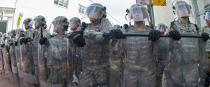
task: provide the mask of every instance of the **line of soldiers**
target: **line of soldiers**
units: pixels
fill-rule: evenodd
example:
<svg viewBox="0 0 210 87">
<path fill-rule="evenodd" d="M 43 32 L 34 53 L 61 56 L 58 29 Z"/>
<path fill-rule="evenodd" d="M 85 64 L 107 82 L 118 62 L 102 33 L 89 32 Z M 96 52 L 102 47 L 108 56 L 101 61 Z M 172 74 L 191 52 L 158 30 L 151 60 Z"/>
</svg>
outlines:
<svg viewBox="0 0 210 87">
<path fill-rule="evenodd" d="M 23 23 L 26 31 L 20 29 L 11 31 L 7 34 L 0 34 L 0 43 L 1 47 L 0 52 L 0 68 L 1 74 L 11 81 L 17 84 L 17 86 L 24 87 L 209 87 L 206 83 L 208 80 L 208 62 L 206 48 L 206 43 L 209 38 L 210 18 L 210 11 L 206 12 L 206 19 L 208 22 L 208 26 L 203 29 L 204 32 L 200 32 L 199 28 L 189 20 L 190 12 L 190 6 L 184 1 L 177 1 L 174 8 L 179 18 L 177 21 L 173 21 L 168 32 L 164 32 L 167 27 L 161 23 L 158 27 L 159 30 L 152 29 L 148 26 L 146 26 L 145 21 L 148 17 L 147 8 L 139 4 L 135 4 L 131 6 L 129 16 L 134 21 L 134 25 L 118 29 L 114 29 L 109 21 L 106 17 L 106 9 L 103 5 L 96 3 L 91 4 L 87 9 L 86 13 L 89 18 L 91 23 L 87 24 L 83 23 L 81 24 L 80 19 L 75 17 L 70 20 L 63 16 L 59 16 L 54 19 L 50 27 L 55 32 L 51 35 L 47 29 L 45 17 L 41 16 L 36 16 L 33 20 L 29 18 L 25 19 Z M 146 34 L 148 37 L 125 36 L 125 33 L 134 34 Z M 200 38 L 182 38 L 182 34 L 202 36 Z M 70 24 L 71 32 L 66 33 Z M 161 38 L 165 35 L 169 35 L 170 37 Z M 34 23 L 35 28 L 31 27 Z"/>
</svg>

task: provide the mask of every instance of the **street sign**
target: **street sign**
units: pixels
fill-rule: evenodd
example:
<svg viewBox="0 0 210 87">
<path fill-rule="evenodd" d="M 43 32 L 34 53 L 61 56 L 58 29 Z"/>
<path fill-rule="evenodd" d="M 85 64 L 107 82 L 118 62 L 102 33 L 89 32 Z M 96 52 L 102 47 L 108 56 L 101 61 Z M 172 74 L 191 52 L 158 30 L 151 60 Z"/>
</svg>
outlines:
<svg viewBox="0 0 210 87">
<path fill-rule="evenodd" d="M 153 5 L 156 6 L 166 6 L 166 0 L 151 0 L 153 1 Z M 149 5 L 150 4 L 150 0 L 136 0 L 136 3 L 143 5 Z"/>
<path fill-rule="evenodd" d="M 166 6 L 166 0 L 153 0 L 153 5 L 156 6 Z"/>
</svg>

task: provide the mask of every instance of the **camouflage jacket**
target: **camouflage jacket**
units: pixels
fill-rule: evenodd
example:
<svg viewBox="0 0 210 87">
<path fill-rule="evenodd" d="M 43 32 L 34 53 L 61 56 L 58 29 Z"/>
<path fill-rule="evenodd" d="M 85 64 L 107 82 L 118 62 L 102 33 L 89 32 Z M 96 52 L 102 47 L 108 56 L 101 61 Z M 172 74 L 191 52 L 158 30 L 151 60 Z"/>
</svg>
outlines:
<svg viewBox="0 0 210 87">
<path fill-rule="evenodd" d="M 103 37 L 103 33 L 108 33 L 112 27 L 111 23 L 107 20 L 109 19 L 102 19 L 101 22 L 101 24 L 97 26 L 92 26 L 90 23 L 88 26 L 85 30 L 84 32 L 84 36 L 86 40 L 86 45 L 82 50 L 83 66 L 85 66 L 85 69 L 89 69 L 93 70 L 97 68 L 97 69 L 101 69 L 101 67 L 106 67 L 110 65 L 110 61 L 109 63 L 110 57 L 110 49 L 111 51 L 110 44 L 110 40 L 106 38 Z"/>
<path fill-rule="evenodd" d="M 46 48 L 46 50 L 44 54 L 45 55 L 44 57 L 46 60 L 46 67 L 47 71 L 46 82 L 54 84 L 59 84 L 70 83 L 72 81 L 73 71 L 73 64 L 72 66 L 73 56 L 72 43 L 64 34 L 63 36 L 55 35 L 55 36 L 49 39 L 49 44 Z"/>
</svg>

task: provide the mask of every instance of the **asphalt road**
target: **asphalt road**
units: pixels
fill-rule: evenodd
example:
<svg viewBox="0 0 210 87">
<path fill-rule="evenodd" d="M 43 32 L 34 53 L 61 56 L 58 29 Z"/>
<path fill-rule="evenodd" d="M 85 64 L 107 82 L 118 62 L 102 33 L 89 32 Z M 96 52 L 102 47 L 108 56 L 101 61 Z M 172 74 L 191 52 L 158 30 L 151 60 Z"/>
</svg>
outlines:
<svg viewBox="0 0 210 87">
<path fill-rule="evenodd" d="M 7 80 L 2 77 L 0 77 L 0 87 L 16 87 L 16 86 Z"/>
</svg>

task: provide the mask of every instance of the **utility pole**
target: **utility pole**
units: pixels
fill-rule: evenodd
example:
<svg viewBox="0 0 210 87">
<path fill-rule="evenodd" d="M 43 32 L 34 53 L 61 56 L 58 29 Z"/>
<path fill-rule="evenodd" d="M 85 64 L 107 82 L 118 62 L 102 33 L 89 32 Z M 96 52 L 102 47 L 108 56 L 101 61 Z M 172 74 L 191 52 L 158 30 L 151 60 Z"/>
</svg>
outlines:
<svg viewBox="0 0 210 87">
<path fill-rule="evenodd" d="M 199 0 L 192 0 L 192 6 L 194 7 L 193 12 L 195 15 L 195 19 L 196 23 L 200 28 L 201 26 L 201 21 L 199 11 L 198 5 L 197 1 Z"/>
<path fill-rule="evenodd" d="M 150 21 L 150 25 L 152 28 L 153 29 L 154 29 L 155 23 L 154 10 L 152 0 L 149 0 L 149 4 L 147 5 L 149 10 Z"/>
</svg>

